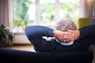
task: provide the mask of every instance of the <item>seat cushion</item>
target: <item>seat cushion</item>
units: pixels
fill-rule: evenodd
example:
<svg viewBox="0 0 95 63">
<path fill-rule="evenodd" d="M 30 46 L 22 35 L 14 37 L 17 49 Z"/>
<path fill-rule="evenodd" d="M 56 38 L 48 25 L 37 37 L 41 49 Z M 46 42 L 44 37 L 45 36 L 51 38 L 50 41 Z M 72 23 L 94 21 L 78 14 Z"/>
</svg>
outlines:
<svg viewBox="0 0 95 63">
<path fill-rule="evenodd" d="M 55 53 L 51 53 L 47 52 L 49 53 L 35 52 L 28 51 L 14 50 L 2 48 L 0 48 L 0 63 L 2 62 L 3 63 L 7 63 L 5 62 L 12 63 L 92 63 L 93 56 L 93 52 L 92 49 L 88 50 L 89 51 L 75 52 L 63 52 L 57 53 L 59 52 Z"/>
<path fill-rule="evenodd" d="M 87 26 L 90 25 L 90 19 L 88 18 L 79 18 L 78 21 L 78 27 L 79 29 L 83 27 L 83 26 Z"/>
</svg>

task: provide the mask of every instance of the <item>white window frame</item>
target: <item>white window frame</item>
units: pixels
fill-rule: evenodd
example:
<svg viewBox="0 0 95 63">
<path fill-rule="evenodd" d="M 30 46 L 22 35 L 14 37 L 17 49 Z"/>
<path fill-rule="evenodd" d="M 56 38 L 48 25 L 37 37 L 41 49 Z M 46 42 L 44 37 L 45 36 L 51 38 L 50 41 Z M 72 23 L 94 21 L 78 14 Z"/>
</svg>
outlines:
<svg viewBox="0 0 95 63">
<path fill-rule="evenodd" d="M 36 11 L 35 16 L 35 20 L 36 24 L 40 25 L 41 18 L 40 9 L 40 0 L 35 0 L 35 7 Z M 60 17 L 60 9 L 59 11 L 60 7 L 60 0 L 55 0 L 55 7 L 54 11 L 55 11 L 54 17 L 54 21 L 57 22 L 59 21 Z M 12 0 L 9 0 L 10 8 L 11 12 L 10 10 L 10 17 L 11 15 L 10 20 L 11 18 L 10 23 L 10 29 L 12 30 L 13 29 L 13 25 L 12 22 L 13 24 L 12 20 L 13 22 L 12 17 L 13 19 L 12 14 Z M 17 33 L 18 33 L 18 32 L 17 31 Z M 23 32 L 22 31 L 22 33 L 23 33 Z"/>
<path fill-rule="evenodd" d="M 41 19 L 40 16 L 40 0 L 35 0 L 36 12 L 36 17 L 35 15 L 36 23 L 36 24 L 40 24 Z M 55 0 L 55 13 L 54 17 L 55 17 L 54 21 L 58 21 L 60 18 L 60 9 L 59 11 L 60 7 L 60 0 Z"/>
</svg>

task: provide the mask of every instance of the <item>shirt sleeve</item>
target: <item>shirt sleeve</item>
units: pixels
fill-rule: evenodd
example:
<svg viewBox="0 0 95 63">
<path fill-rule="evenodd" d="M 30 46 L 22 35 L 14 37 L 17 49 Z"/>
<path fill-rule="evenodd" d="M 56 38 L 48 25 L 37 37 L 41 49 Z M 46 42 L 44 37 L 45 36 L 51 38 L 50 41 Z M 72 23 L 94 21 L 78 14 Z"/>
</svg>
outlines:
<svg viewBox="0 0 95 63">
<path fill-rule="evenodd" d="M 80 38 L 85 38 L 83 37 L 91 36 L 95 37 L 95 25 L 88 25 L 90 26 L 86 26 L 78 30 L 80 30 Z"/>
<path fill-rule="evenodd" d="M 53 37 L 53 29 L 49 28 L 45 26 L 29 26 L 25 28 L 25 34 L 30 35 L 32 37 L 43 37 L 41 36 Z"/>
<path fill-rule="evenodd" d="M 45 26 L 27 26 L 25 29 L 25 33 L 28 39 L 33 43 L 47 43 L 47 42 L 44 38 L 43 40 L 43 36 L 49 37 L 53 37 L 53 29 L 51 28 L 49 28 Z"/>
</svg>

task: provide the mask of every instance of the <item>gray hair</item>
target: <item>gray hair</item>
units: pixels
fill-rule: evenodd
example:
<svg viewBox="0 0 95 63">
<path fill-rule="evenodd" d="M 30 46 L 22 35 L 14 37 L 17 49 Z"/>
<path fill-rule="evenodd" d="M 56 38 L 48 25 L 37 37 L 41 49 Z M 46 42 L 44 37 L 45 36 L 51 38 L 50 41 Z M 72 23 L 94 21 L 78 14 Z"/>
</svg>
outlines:
<svg viewBox="0 0 95 63">
<path fill-rule="evenodd" d="M 77 28 L 76 24 L 70 19 L 61 19 L 63 20 L 59 20 L 61 21 L 57 23 L 56 29 L 62 31 L 72 30 L 76 30 Z"/>
</svg>

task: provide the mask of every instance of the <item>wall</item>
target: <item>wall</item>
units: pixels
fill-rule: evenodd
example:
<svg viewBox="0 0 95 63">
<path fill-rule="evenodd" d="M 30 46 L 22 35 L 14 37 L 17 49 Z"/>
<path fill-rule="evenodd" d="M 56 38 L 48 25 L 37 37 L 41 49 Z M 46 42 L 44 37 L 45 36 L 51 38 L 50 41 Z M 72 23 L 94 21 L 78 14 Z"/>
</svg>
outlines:
<svg viewBox="0 0 95 63">
<path fill-rule="evenodd" d="M 31 44 L 29 40 L 27 38 L 24 33 L 14 33 L 14 37 L 13 44 Z"/>
</svg>

